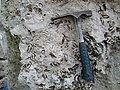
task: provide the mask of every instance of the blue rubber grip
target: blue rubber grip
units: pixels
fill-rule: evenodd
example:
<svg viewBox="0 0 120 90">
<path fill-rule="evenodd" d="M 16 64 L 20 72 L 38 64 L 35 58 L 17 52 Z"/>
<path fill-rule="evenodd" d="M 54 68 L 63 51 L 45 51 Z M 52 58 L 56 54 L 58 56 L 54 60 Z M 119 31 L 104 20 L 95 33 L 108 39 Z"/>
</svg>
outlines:
<svg viewBox="0 0 120 90">
<path fill-rule="evenodd" d="M 83 72 L 82 78 L 87 81 L 92 81 L 93 80 L 92 67 L 91 66 L 89 57 L 86 45 L 85 46 L 85 42 L 81 42 L 80 44 L 79 42 L 79 49 L 81 58 L 82 68 L 82 74 Z"/>
<path fill-rule="evenodd" d="M 8 90 L 8 81 L 5 81 L 4 83 L 3 90 Z"/>
</svg>

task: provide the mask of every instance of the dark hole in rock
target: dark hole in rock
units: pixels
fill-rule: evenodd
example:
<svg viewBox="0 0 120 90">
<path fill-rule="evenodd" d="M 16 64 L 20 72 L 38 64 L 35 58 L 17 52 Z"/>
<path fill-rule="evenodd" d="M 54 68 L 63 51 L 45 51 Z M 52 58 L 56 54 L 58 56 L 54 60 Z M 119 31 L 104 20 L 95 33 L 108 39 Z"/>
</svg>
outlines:
<svg viewBox="0 0 120 90">
<path fill-rule="evenodd" d="M 44 54 L 45 54 L 45 50 L 42 50 L 41 53 Z"/>
<path fill-rule="evenodd" d="M 32 5 L 30 3 L 27 7 L 30 13 L 31 11 L 32 13 Z"/>
<path fill-rule="evenodd" d="M 103 4 L 103 7 L 106 12 L 107 7 L 106 9 L 106 4 Z"/>
<path fill-rule="evenodd" d="M 50 90 L 55 90 L 55 86 L 50 86 L 50 88 L 49 86 Z"/>
<path fill-rule="evenodd" d="M 57 58 L 51 51 L 49 55 L 53 58 Z"/>
<path fill-rule="evenodd" d="M 102 70 L 98 70 L 96 67 L 93 71 L 94 72 L 100 73 Z"/>
<path fill-rule="evenodd" d="M 46 14 L 42 15 L 45 16 L 46 16 Z"/>
<path fill-rule="evenodd" d="M 21 16 L 20 10 L 18 10 L 14 13 L 18 16 Z"/>
<path fill-rule="evenodd" d="M 89 0 L 84 0 L 82 1 L 87 2 Z"/>
</svg>

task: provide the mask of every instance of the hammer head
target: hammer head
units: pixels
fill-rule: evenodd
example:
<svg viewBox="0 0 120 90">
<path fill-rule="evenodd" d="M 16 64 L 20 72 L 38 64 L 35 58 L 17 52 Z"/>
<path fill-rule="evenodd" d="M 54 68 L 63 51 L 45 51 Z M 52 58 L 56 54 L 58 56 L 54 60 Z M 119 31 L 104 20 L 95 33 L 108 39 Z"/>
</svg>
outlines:
<svg viewBox="0 0 120 90">
<path fill-rule="evenodd" d="M 71 16 L 75 18 L 78 18 L 82 16 L 88 17 L 92 16 L 92 11 L 91 10 L 87 10 L 85 11 L 76 12 L 68 14 L 67 14 L 53 18 L 51 18 L 52 21 L 58 19 L 69 16 Z"/>
</svg>

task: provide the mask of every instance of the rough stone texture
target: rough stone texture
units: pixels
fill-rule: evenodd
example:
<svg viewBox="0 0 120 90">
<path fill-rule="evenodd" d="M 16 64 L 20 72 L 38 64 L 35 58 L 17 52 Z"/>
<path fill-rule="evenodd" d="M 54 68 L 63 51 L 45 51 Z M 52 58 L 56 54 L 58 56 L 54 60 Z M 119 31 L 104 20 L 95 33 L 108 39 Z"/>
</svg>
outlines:
<svg viewBox="0 0 120 90">
<path fill-rule="evenodd" d="M 0 57 L 3 58 L 4 57 L 4 53 L 1 45 L 0 46 Z"/>
<path fill-rule="evenodd" d="M 120 61 L 119 53 L 120 51 L 120 4 L 119 0 L 2 0 L 2 12 L 1 21 L 5 28 L 6 27 L 10 29 L 5 31 L 10 34 L 6 36 L 14 39 L 7 39 L 8 44 L 9 48 L 8 53 L 8 58 L 9 69 L 8 73 L 14 72 L 14 78 L 11 73 L 8 75 L 10 80 L 14 80 L 9 82 L 11 89 L 12 90 L 43 90 L 102 90 L 119 90 L 120 86 L 120 65 L 119 67 Z M 84 36 L 85 41 L 89 51 L 91 62 L 93 66 L 94 80 L 93 82 L 87 82 L 81 79 L 81 62 L 78 48 L 77 35 L 74 27 L 74 23 L 72 17 L 65 18 L 52 22 L 50 18 L 68 13 L 85 10 L 89 10 L 88 9 L 93 11 L 93 16 L 85 19 L 81 19 L 81 23 L 82 29 Z M 21 89 L 22 83 L 27 89 L 23 88 Z"/>
<path fill-rule="evenodd" d="M 6 57 L 7 53 L 7 48 L 6 39 L 5 35 L 6 37 L 5 32 L 2 27 L 2 25 L 0 22 L 0 90 L 2 89 L 4 81 L 6 80 L 7 71 L 6 66 L 7 68 L 7 59 L 6 61 L 7 57 L 6 59 L 7 55 Z"/>
<path fill-rule="evenodd" d="M 6 38 L 6 34 L 3 28 L 3 26 L 0 21 L 0 52 L 1 50 L 0 54 L 0 58 L 2 58 L 6 59 L 7 55 L 7 45 Z"/>
</svg>

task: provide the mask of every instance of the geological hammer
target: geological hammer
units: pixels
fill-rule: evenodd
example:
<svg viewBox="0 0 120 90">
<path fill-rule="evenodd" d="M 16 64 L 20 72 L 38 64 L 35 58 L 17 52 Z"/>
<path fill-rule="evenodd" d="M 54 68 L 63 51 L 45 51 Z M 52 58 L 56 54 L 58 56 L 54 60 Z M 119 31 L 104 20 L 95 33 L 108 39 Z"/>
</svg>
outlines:
<svg viewBox="0 0 120 90">
<path fill-rule="evenodd" d="M 54 21 L 54 20 L 69 16 L 73 17 L 75 22 L 76 30 L 78 35 L 79 45 L 79 50 L 81 59 L 82 67 L 82 71 L 83 75 L 82 73 L 82 78 L 87 81 L 92 81 L 93 79 L 92 66 L 91 66 L 89 57 L 86 45 L 84 41 L 82 32 L 80 22 L 80 17 L 85 16 L 83 17 L 88 17 L 92 16 L 92 11 L 90 10 L 85 11 L 75 12 L 70 14 L 66 14 L 62 16 L 54 17 L 56 18 L 51 18 L 52 21 Z"/>
</svg>

